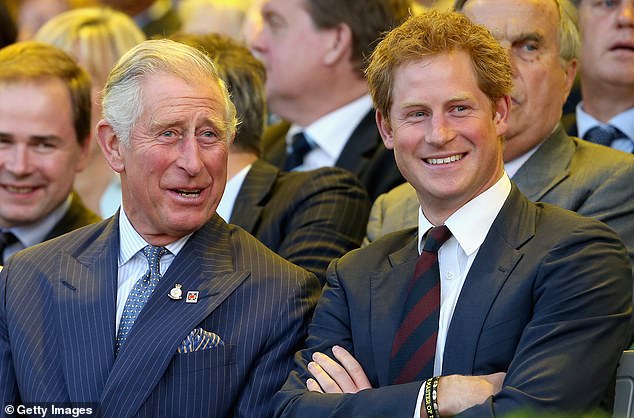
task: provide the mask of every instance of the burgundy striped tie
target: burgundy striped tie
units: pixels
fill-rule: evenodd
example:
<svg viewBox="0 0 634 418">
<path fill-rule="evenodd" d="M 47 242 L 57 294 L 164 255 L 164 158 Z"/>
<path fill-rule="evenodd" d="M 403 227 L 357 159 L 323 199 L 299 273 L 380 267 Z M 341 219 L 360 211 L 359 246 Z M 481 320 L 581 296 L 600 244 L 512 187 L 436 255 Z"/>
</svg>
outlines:
<svg viewBox="0 0 634 418">
<path fill-rule="evenodd" d="M 440 277 L 438 259 L 438 251 L 445 241 L 451 237 L 451 233 L 447 227 L 443 225 L 431 229 L 427 235 L 423 250 L 417 262 L 415 272 L 411 281 L 401 323 L 394 340 L 392 348 L 390 366 L 390 380 L 395 384 L 399 384 L 422 380 L 433 376 L 434 361 L 438 328 L 440 305 Z"/>
</svg>

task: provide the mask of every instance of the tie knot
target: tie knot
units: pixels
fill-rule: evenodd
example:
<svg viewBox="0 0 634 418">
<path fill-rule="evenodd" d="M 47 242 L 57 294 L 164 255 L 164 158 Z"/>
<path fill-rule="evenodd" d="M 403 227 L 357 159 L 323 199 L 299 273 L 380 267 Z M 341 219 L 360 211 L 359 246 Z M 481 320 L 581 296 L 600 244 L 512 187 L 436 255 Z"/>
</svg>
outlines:
<svg viewBox="0 0 634 418">
<path fill-rule="evenodd" d="M 602 145 L 606 146 L 610 146 L 612 142 L 616 139 L 623 137 L 624 135 L 620 130 L 610 125 L 604 126 L 596 126 L 592 128 L 584 135 L 584 139 Z"/>
<path fill-rule="evenodd" d="M 291 147 L 294 152 L 299 154 L 304 155 L 312 148 L 306 137 L 301 131 L 293 135 Z"/>
<path fill-rule="evenodd" d="M 165 247 L 160 247 L 148 245 L 142 249 L 142 251 L 146 258 L 147 258 L 151 275 L 160 275 L 159 263 L 161 257 L 169 252 Z"/>
<path fill-rule="evenodd" d="M 291 145 L 291 153 L 288 155 L 284 170 L 289 171 L 303 163 L 304 158 L 309 151 L 313 148 L 302 131 L 301 131 L 293 135 Z"/>
<path fill-rule="evenodd" d="M 10 231 L 0 231 L 0 248 L 4 248 L 18 241 L 17 236 L 16 238 L 15 234 Z"/>
<path fill-rule="evenodd" d="M 448 227 L 444 225 L 433 227 L 428 231 L 423 250 L 425 252 L 437 253 L 441 246 L 450 238 L 452 234 Z"/>
</svg>

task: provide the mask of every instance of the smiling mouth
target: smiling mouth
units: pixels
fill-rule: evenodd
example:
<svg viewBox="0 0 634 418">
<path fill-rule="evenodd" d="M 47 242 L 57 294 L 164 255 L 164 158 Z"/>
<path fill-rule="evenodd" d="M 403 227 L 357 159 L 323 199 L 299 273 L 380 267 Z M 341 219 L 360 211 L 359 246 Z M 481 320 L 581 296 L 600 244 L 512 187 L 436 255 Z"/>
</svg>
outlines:
<svg viewBox="0 0 634 418">
<path fill-rule="evenodd" d="M 37 187 L 32 187 L 24 186 L 20 187 L 12 186 L 5 186 L 5 188 L 8 192 L 18 194 L 27 194 L 33 192 L 36 188 Z"/>
<path fill-rule="evenodd" d="M 460 160 L 463 158 L 464 154 L 458 154 L 443 158 L 428 158 L 423 160 L 428 164 L 433 165 L 438 165 L 449 164 Z"/>
</svg>

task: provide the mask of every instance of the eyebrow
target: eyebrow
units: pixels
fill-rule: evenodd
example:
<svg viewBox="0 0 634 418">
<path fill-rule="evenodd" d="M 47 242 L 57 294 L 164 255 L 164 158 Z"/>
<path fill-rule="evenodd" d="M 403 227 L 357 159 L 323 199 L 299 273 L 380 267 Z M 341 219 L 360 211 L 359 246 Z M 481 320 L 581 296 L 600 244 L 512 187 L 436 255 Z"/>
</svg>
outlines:
<svg viewBox="0 0 634 418">
<path fill-rule="evenodd" d="M 29 135 L 29 140 L 40 143 L 53 141 L 54 142 L 59 142 L 63 139 L 56 135 L 31 135 L 30 137 Z"/>
<path fill-rule="evenodd" d="M 463 95 L 456 95 L 449 98 L 443 104 L 452 104 L 457 102 L 472 101 L 474 97 L 469 95 L 465 94 Z M 429 108 L 429 105 L 419 102 L 404 102 L 398 107 L 401 109 L 407 109 L 415 107 Z"/>
<path fill-rule="evenodd" d="M 541 34 L 537 32 L 524 32 L 526 33 L 521 33 L 513 37 L 512 42 L 514 43 L 520 41 L 535 41 L 541 43 L 544 41 L 544 36 Z"/>
</svg>

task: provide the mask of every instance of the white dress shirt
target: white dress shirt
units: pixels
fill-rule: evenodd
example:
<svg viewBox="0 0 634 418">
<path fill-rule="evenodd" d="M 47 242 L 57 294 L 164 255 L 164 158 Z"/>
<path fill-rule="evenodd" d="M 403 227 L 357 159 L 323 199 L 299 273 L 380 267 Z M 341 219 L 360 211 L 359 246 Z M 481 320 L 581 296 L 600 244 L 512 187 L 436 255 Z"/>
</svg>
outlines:
<svg viewBox="0 0 634 418">
<path fill-rule="evenodd" d="M 306 154 L 303 164 L 297 167 L 292 171 L 304 171 L 324 167 L 330 167 L 334 166 L 352 133 L 363 119 L 373 108 L 373 104 L 370 95 L 365 95 L 320 118 L 305 128 L 294 124 L 290 127 L 286 137 L 287 153 L 290 153 L 293 135 L 302 131 L 313 149 Z"/>
<path fill-rule="evenodd" d="M 116 328 L 118 334 L 119 324 L 128 296 L 135 284 L 148 270 L 148 260 L 142 252 L 142 249 L 149 244 L 142 238 L 134 228 L 127 217 L 123 207 L 120 212 L 119 220 L 120 246 L 118 265 L 118 283 L 116 309 Z M 166 272 L 174 259 L 186 243 L 191 234 L 186 236 L 172 243 L 165 246 L 170 252 L 160 258 L 160 271 L 162 275 Z M 167 293 L 164 297 L 168 297 Z"/>
<path fill-rule="evenodd" d="M 229 223 L 235 202 L 245 179 L 253 164 L 249 164 L 238 172 L 232 178 L 228 180 L 222 197 L 216 211 L 220 217 L 222 217 L 225 222 Z"/>
<path fill-rule="evenodd" d="M 442 364 L 447 332 L 462 288 L 470 268 L 495 219 L 498 215 L 511 190 L 511 181 L 505 172 L 502 177 L 491 187 L 470 201 L 454 213 L 446 220 L 445 224 L 452 233 L 452 237 L 443 244 L 438 253 L 441 290 L 441 300 L 438 331 L 434 367 L 434 376 L 442 375 Z M 419 255 L 422 251 L 425 233 L 434 226 L 425 217 L 423 213 L 419 210 L 419 228 L 418 233 Z M 418 396 L 414 418 L 420 418 L 420 409 L 424 394 L 424 389 L 422 385 Z"/>
</svg>

